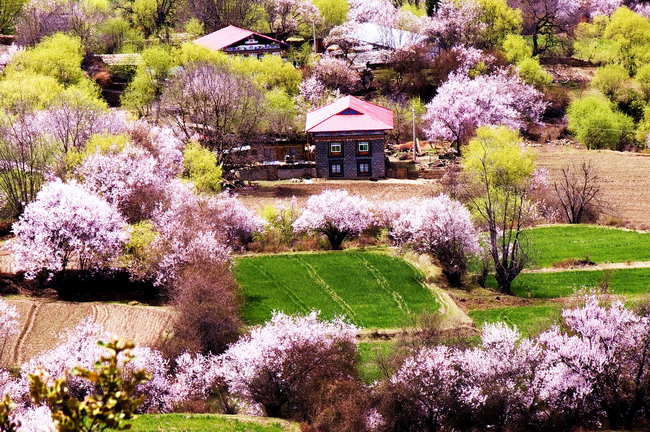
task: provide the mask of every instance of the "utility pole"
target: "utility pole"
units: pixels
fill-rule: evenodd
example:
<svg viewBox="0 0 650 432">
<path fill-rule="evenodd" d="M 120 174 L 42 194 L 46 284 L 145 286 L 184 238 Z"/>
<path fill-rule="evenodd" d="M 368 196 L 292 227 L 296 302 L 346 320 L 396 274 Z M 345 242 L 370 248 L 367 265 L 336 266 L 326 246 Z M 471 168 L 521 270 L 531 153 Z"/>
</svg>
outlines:
<svg viewBox="0 0 650 432">
<path fill-rule="evenodd" d="M 412 108 L 412 129 L 413 151 L 413 162 L 417 161 L 417 153 L 416 122 L 416 117 L 415 108 Z"/>
</svg>

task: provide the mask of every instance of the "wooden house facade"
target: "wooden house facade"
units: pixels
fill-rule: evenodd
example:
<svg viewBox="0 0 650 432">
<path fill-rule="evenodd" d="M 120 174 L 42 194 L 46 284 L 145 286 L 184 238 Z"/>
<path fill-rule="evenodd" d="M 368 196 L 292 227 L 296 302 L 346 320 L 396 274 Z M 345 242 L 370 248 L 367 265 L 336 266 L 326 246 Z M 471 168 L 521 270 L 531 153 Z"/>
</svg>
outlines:
<svg viewBox="0 0 650 432">
<path fill-rule="evenodd" d="M 393 115 L 391 110 L 383 107 L 366 102 L 351 96 L 347 96 L 307 114 L 306 128 L 310 141 L 315 145 L 315 159 L 318 177 L 327 178 L 365 179 L 386 177 L 385 150 L 385 131 L 393 129 Z"/>
</svg>

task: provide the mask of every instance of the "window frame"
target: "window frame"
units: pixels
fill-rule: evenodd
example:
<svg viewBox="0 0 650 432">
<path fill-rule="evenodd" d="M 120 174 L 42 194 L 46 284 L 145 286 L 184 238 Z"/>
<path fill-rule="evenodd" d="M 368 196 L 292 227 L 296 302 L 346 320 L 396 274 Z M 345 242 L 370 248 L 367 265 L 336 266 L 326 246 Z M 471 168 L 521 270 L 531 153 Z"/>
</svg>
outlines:
<svg viewBox="0 0 650 432">
<path fill-rule="evenodd" d="M 371 177 L 372 175 L 372 164 L 370 159 L 364 159 L 362 160 L 358 160 L 357 163 L 357 176 L 360 177 Z M 368 168 L 368 172 L 362 172 L 361 169 L 361 165 L 363 164 L 367 164 Z"/>
<path fill-rule="evenodd" d="M 331 157 L 343 157 L 343 143 L 341 142 L 331 142 L 329 143 L 328 144 L 328 155 Z M 332 146 L 337 145 L 338 145 L 340 150 L 337 152 L 332 152 Z"/>
<path fill-rule="evenodd" d="M 356 147 L 356 152 L 357 156 L 369 156 L 371 153 L 371 146 L 370 141 L 358 141 Z M 367 151 L 362 151 L 361 152 L 360 147 L 363 143 L 367 145 Z"/>
<path fill-rule="evenodd" d="M 332 177 L 343 177 L 344 175 L 344 165 L 343 161 L 330 161 L 329 166 L 329 176 Z M 338 173 L 333 172 L 333 167 L 335 166 L 340 166 L 340 172 Z"/>
</svg>

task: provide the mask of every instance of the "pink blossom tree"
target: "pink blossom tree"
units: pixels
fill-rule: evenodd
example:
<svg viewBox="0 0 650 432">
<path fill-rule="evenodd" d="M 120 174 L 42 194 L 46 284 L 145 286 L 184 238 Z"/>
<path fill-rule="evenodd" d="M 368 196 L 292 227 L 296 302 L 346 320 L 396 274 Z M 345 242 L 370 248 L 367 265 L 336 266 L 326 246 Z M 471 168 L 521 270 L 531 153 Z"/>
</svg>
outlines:
<svg viewBox="0 0 650 432">
<path fill-rule="evenodd" d="M 444 194 L 432 199 L 421 200 L 404 212 L 393 222 L 390 234 L 398 244 L 408 244 L 423 252 L 431 254 L 442 266 L 442 270 L 452 286 L 459 286 L 467 270 L 467 256 L 480 253 L 477 231 L 473 225 L 469 211 L 459 202 L 451 199 Z"/>
<path fill-rule="evenodd" d="M 259 232 L 263 229 L 266 223 L 255 211 L 249 209 L 233 194 L 225 192 L 215 197 L 212 197 L 207 200 L 207 210 L 210 220 L 205 222 L 211 223 L 213 230 L 221 230 L 225 236 L 227 243 L 233 247 L 240 247 L 250 242 L 254 233 Z"/>
<path fill-rule="evenodd" d="M 332 249 L 337 250 L 341 248 L 341 244 L 346 238 L 357 236 L 372 225 L 374 221 L 370 204 L 365 198 L 351 195 L 346 190 L 327 190 L 318 195 L 314 195 L 309 198 L 302 214 L 293 224 L 294 229 L 299 232 L 311 231 L 325 235 L 329 241 Z"/>
<path fill-rule="evenodd" d="M 428 22 L 424 30 L 441 48 L 451 48 L 457 45 L 466 45 L 471 46 L 477 44 L 482 38 L 487 26 L 481 19 L 481 6 L 479 2 L 474 0 L 463 0 L 459 1 L 451 0 L 443 0 L 439 2 L 435 15 Z"/>
<path fill-rule="evenodd" d="M 348 2 L 350 7 L 347 18 L 350 21 L 358 23 L 371 23 L 387 27 L 392 27 L 396 21 L 397 10 L 393 3 L 389 0 L 349 0 Z"/>
<path fill-rule="evenodd" d="M 339 91 L 344 94 L 348 94 L 354 92 L 360 85 L 360 78 L 357 72 L 351 69 L 345 61 L 330 57 L 325 57 L 320 60 L 314 65 L 313 72 L 313 77 L 328 88 Z"/>
<path fill-rule="evenodd" d="M 300 24 L 310 25 L 321 20 L 319 9 L 309 0 L 265 0 L 261 3 L 266 12 L 267 21 L 270 29 L 274 36 L 283 40 L 297 30 Z"/>
<path fill-rule="evenodd" d="M 478 127 L 489 125 L 495 126 L 501 125 L 520 130 L 528 122 L 538 122 L 546 107 L 541 93 L 531 86 L 524 83 L 519 77 L 504 70 L 500 70 L 495 73 L 487 75 L 480 75 L 473 79 L 463 74 L 451 74 L 448 80 L 438 89 L 438 93 L 428 105 L 424 120 L 427 125 L 425 132 L 430 140 L 441 139 L 454 142 L 457 149 L 471 138 Z"/>
<path fill-rule="evenodd" d="M 290 316 L 277 312 L 264 326 L 255 327 L 219 357 L 220 371 L 231 393 L 252 404 L 261 406 L 267 416 L 305 420 L 309 418 L 310 407 L 328 382 L 351 377 L 353 373 L 356 354 L 356 342 L 357 328 L 340 318 L 323 322 L 316 311 L 306 316 Z"/>
<path fill-rule="evenodd" d="M 588 397 L 605 414 L 608 426 L 614 429 L 632 429 L 640 418 L 646 418 L 650 413 L 647 403 L 650 397 L 650 318 L 647 314 L 639 315 L 626 308 L 621 301 L 614 301 L 609 308 L 600 305 L 597 297 L 589 297 L 584 307 L 563 311 L 563 318 L 570 333 L 564 333 L 555 328 L 543 334 L 539 338 L 555 361 L 577 374 L 578 378 L 589 385 Z"/>
<path fill-rule="evenodd" d="M 19 221 L 13 225 L 13 231 L 16 236 L 14 247 L 18 267 L 27 271 L 28 275 L 33 276 L 42 269 L 52 272 L 64 270 L 73 262 L 82 270 L 88 270 L 109 267 L 114 263 L 127 239 L 125 220 L 114 206 L 74 182 L 66 183 L 55 181 L 47 184 L 38 194 L 35 201 L 27 206 Z"/>
</svg>

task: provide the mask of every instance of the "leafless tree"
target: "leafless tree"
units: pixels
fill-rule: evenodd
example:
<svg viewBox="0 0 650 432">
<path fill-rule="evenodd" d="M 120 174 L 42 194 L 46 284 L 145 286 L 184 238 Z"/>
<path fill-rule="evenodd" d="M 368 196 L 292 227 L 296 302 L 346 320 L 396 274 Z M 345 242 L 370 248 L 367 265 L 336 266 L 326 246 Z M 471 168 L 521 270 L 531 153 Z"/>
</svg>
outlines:
<svg viewBox="0 0 650 432">
<path fill-rule="evenodd" d="M 259 0 L 188 0 L 188 7 L 192 14 L 204 23 L 206 32 L 213 32 L 229 25 L 232 25 L 247 28 L 259 18 L 259 15 L 254 12 L 260 9 L 255 7 L 259 4 Z"/>
<path fill-rule="evenodd" d="M 559 203 L 563 215 L 569 224 L 578 224 L 585 220 L 594 219 L 601 207 L 599 198 L 601 190 L 598 176 L 595 168 L 590 161 L 583 161 L 578 165 L 575 164 L 566 166 L 561 170 L 561 178 L 559 182 L 554 183 L 554 187 Z"/>
<path fill-rule="evenodd" d="M 262 117 L 265 111 L 265 99 L 261 90 L 247 77 L 222 67 L 209 64 L 201 64 L 191 67 L 174 77 L 163 93 L 161 107 L 176 124 L 186 140 L 197 137 L 213 150 L 217 157 L 217 162 L 227 167 L 235 166 L 244 154 L 242 146 L 246 144 L 252 144 L 258 137 Z"/>
</svg>

